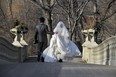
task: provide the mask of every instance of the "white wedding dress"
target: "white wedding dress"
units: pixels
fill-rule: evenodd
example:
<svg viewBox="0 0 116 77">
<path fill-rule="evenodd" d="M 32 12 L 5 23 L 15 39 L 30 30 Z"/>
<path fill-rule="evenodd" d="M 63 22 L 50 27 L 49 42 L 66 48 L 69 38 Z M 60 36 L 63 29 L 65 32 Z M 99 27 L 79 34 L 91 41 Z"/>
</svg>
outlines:
<svg viewBox="0 0 116 77">
<path fill-rule="evenodd" d="M 81 54 L 78 48 L 69 38 L 69 33 L 63 22 L 60 21 L 57 25 L 55 29 L 54 30 L 55 34 L 57 31 L 57 34 L 52 35 L 52 37 L 50 41 L 50 45 L 44 50 L 42 56 L 44 57 L 44 61 L 47 62 L 55 62 L 59 60 L 60 59 L 64 60 L 64 58 L 68 56 L 68 57 L 72 57 L 76 56 L 81 55 Z"/>
</svg>

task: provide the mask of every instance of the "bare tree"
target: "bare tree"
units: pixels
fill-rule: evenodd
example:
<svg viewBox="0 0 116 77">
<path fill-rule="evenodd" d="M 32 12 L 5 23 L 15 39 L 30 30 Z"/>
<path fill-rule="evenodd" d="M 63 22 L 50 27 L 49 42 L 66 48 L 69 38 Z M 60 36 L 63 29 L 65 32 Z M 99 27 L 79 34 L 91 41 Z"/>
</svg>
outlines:
<svg viewBox="0 0 116 77">
<path fill-rule="evenodd" d="M 0 24 L 2 25 L 0 25 L 2 29 L 0 29 L 4 32 L 2 33 L 1 31 L 2 34 L 0 35 L 8 39 L 10 38 L 10 40 L 13 40 L 11 33 L 10 35 L 11 22 L 12 18 L 11 7 L 12 3 L 9 1 L 4 1 L 4 2 L 1 0 L 0 1 L 0 14 L 1 12 L 0 17 L 1 17 L 0 20 L 1 21 Z M 6 11 L 7 8 L 8 11 Z M 10 12 L 9 14 L 7 13 Z M 5 3 L 7 4 L 4 4 Z M 6 6 L 8 7 L 5 7 Z"/>
<path fill-rule="evenodd" d="M 85 7 L 89 1 L 90 0 L 82 0 L 84 1 L 76 0 L 57 0 L 58 5 L 63 9 L 61 10 L 65 10 L 64 11 L 67 16 L 69 26 L 69 30 L 71 34 L 71 40 L 73 37 L 74 32 L 75 34 L 75 29 L 77 32 L 78 33 L 80 33 L 81 29 L 80 31 L 79 25 L 80 27 L 79 23 L 80 25 L 80 21 Z M 78 24 L 79 26 L 77 26 Z M 79 35 L 81 34 L 77 34 Z M 82 39 L 81 37 L 80 39 Z"/>
<path fill-rule="evenodd" d="M 105 4 L 103 5 L 105 5 L 104 8 L 101 9 L 101 6 L 100 6 L 98 1 L 97 0 L 93 0 L 93 2 L 95 6 L 94 5 L 95 9 L 94 14 L 95 14 L 96 20 L 96 24 L 94 28 L 95 28 L 96 32 L 95 33 L 95 38 L 97 43 L 99 37 L 101 40 L 102 38 L 107 36 L 108 35 L 108 36 L 112 36 L 112 34 L 110 33 L 112 33 L 108 27 L 109 26 L 104 25 L 108 19 L 112 17 L 112 16 L 116 14 L 116 9 L 113 7 L 116 7 L 116 0 L 107 0 Z M 100 11 L 103 9 L 106 9 L 104 11 Z M 108 34 L 107 35 L 104 36 L 104 34 Z"/>
<path fill-rule="evenodd" d="M 42 9 L 45 16 L 47 20 L 48 21 L 46 21 L 49 26 L 49 30 L 52 31 L 52 13 L 54 6 L 56 2 L 55 0 L 29 0 L 32 2 L 36 5 L 40 7 L 42 8 L 40 9 Z"/>
<path fill-rule="evenodd" d="M 52 12 L 54 7 L 56 3 L 56 0 L 29 0 L 38 7 L 40 7 L 42 9 L 44 16 L 46 20 L 46 22 L 48 25 L 49 32 L 50 30 L 52 32 L 53 31 L 52 28 L 53 30 L 52 25 Z M 49 44 L 50 39 L 52 36 L 51 34 L 49 37 L 48 35 L 48 42 Z"/>
</svg>

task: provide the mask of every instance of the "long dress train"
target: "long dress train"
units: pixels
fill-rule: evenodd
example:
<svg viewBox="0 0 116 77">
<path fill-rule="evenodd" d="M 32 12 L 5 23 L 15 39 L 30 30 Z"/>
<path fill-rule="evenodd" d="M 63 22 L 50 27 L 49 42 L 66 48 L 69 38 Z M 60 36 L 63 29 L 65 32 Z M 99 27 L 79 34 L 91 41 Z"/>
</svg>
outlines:
<svg viewBox="0 0 116 77">
<path fill-rule="evenodd" d="M 57 32 L 57 34 L 52 35 L 52 37 L 50 41 L 50 45 L 44 50 L 42 56 L 44 57 L 44 61 L 47 62 L 55 62 L 59 60 L 60 59 L 64 60 L 66 56 L 67 57 L 72 57 L 76 56 L 81 55 L 81 53 L 78 48 L 69 38 L 69 33 L 65 26 L 64 27 L 64 23 L 63 22 L 59 22 L 54 30 L 54 32 Z"/>
</svg>

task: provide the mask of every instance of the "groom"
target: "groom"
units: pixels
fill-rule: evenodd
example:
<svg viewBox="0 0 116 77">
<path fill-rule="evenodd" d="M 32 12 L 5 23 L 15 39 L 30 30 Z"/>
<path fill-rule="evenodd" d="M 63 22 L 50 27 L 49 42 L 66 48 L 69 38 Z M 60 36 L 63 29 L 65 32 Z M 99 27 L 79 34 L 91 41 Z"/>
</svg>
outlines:
<svg viewBox="0 0 116 77">
<path fill-rule="evenodd" d="M 49 32 L 48 30 L 48 26 L 43 22 L 45 22 L 45 18 L 43 17 L 41 17 L 39 18 L 40 24 L 36 25 L 35 37 L 35 41 L 34 44 L 38 43 L 38 55 L 37 60 L 43 62 L 44 62 L 44 58 L 42 57 L 41 56 L 41 55 L 45 49 L 46 47 L 47 49 L 47 34 L 55 34 L 53 32 Z"/>
</svg>

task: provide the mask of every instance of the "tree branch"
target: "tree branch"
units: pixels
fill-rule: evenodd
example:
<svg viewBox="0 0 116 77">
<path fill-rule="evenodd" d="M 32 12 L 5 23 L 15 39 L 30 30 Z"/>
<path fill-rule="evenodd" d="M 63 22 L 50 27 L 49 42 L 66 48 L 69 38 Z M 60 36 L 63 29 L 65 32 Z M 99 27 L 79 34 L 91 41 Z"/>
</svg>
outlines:
<svg viewBox="0 0 116 77">
<path fill-rule="evenodd" d="M 57 4 L 62 8 L 64 12 L 68 14 L 69 12 L 60 4 L 58 0 L 56 0 Z"/>
<path fill-rule="evenodd" d="M 29 0 L 29 1 L 38 7 L 40 7 L 45 10 L 47 9 L 44 7 L 45 6 L 39 3 L 35 0 Z M 43 3 L 43 0 L 42 1 Z"/>
<path fill-rule="evenodd" d="M 116 0 L 112 0 L 108 5 L 107 10 L 106 8 L 105 14 L 103 18 L 104 21 L 107 17 L 106 16 L 109 10 L 113 5 L 113 4 Z M 109 16 L 108 15 L 108 17 L 109 17 Z"/>
<path fill-rule="evenodd" d="M 116 9 L 112 14 L 108 16 L 101 20 L 102 21 L 104 21 L 111 17 L 115 14 L 116 14 Z"/>
<path fill-rule="evenodd" d="M 3 17 L 6 22 L 6 27 L 8 25 L 5 13 L 4 12 L 1 7 L 1 6 L 0 4 L 0 9 L 2 13 Z"/>
<path fill-rule="evenodd" d="M 76 20 L 75 19 L 75 24 L 73 28 L 72 29 L 72 33 L 73 33 L 75 28 L 77 24 L 77 22 L 79 19 L 81 15 L 82 14 L 85 7 L 89 1 L 90 0 L 86 1 L 83 5 L 82 9 L 81 9 L 79 14 Z"/>
</svg>

